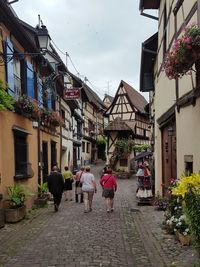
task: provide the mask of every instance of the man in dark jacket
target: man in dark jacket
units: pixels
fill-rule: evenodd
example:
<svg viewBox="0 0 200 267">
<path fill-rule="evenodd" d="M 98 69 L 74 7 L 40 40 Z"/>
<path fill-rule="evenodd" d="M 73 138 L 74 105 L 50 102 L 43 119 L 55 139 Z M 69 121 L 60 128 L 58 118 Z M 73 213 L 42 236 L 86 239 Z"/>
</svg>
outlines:
<svg viewBox="0 0 200 267">
<path fill-rule="evenodd" d="M 58 173 L 58 167 L 56 166 L 54 166 L 50 175 L 49 175 L 47 180 L 49 192 L 53 195 L 54 201 L 54 207 L 56 212 L 57 212 L 62 198 L 62 194 L 64 189 L 64 180 L 62 175 L 59 171 Z"/>
</svg>

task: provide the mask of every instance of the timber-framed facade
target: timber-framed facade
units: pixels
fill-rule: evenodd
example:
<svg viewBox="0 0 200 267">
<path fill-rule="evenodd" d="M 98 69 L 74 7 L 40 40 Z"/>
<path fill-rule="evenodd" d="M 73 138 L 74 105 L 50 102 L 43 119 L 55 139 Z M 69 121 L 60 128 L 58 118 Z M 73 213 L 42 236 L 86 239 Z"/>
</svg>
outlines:
<svg viewBox="0 0 200 267">
<path fill-rule="evenodd" d="M 119 155 L 116 154 L 116 149 L 115 145 L 116 141 L 122 139 L 131 140 L 132 144 L 140 145 L 143 144 L 149 144 L 149 119 L 148 114 L 145 110 L 145 108 L 148 104 L 144 97 L 126 82 L 122 80 L 119 86 L 112 103 L 106 111 L 104 116 L 108 118 L 108 124 L 104 131 L 107 137 L 107 161 L 111 163 L 117 169 L 121 168 L 127 171 L 130 169 L 130 160 L 134 157 L 134 153 L 131 153 L 124 158 L 119 158 Z"/>
<path fill-rule="evenodd" d="M 200 167 L 199 163 L 200 157 L 200 153 L 198 147 L 200 128 L 198 123 L 200 110 L 200 98 L 199 69 L 199 60 L 194 62 L 193 69 L 196 70 L 189 75 L 185 75 L 181 78 L 177 78 L 172 80 L 168 79 L 162 69 L 162 64 L 165 57 L 166 53 L 170 51 L 176 38 L 179 38 L 182 33 L 184 28 L 194 23 L 200 24 L 200 1 L 188 1 L 184 0 L 178 1 L 172 1 L 160 0 L 151 7 L 147 6 L 150 1 L 140 1 L 140 10 L 151 9 L 155 9 L 159 10 L 158 25 L 158 40 L 154 40 L 155 48 L 157 45 L 156 55 L 152 56 L 153 64 L 149 62 L 148 66 L 152 76 L 152 86 L 140 86 L 141 91 L 148 87 L 150 94 L 151 117 L 153 122 L 152 129 L 154 137 L 155 179 L 156 192 L 165 193 L 162 188 L 161 184 L 169 185 L 171 179 L 180 177 L 185 172 L 189 173 L 199 171 Z M 145 82 L 145 71 L 141 69 L 141 81 Z M 142 55 L 141 66 L 145 60 L 149 61 L 143 51 Z"/>
</svg>

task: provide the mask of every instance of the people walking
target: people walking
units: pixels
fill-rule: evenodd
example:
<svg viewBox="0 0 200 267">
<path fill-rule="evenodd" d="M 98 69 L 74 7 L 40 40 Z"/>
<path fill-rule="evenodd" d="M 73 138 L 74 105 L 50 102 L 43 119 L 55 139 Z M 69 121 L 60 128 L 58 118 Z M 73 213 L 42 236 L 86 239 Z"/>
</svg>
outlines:
<svg viewBox="0 0 200 267">
<path fill-rule="evenodd" d="M 90 171 L 90 166 L 87 166 L 85 169 L 85 173 L 82 174 L 80 181 L 82 184 L 82 188 L 84 200 L 84 211 L 85 213 L 93 211 L 92 210 L 92 204 L 94 192 L 96 193 L 97 191 L 96 184 L 94 176 Z"/>
<path fill-rule="evenodd" d="M 105 199 L 106 203 L 106 208 L 108 213 L 114 211 L 114 196 L 117 189 L 117 184 L 115 176 L 112 175 L 112 171 L 111 169 L 107 169 L 105 174 L 104 174 L 100 180 L 100 183 L 103 189 L 102 195 Z"/>
<path fill-rule="evenodd" d="M 78 171 L 76 173 L 74 179 L 75 177 L 75 200 L 77 204 L 79 201 L 79 195 L 80 197 L 80 203 L 83 203 L 83 199 L 82 184 L 81 185 L 80 180 L 84 172 L 85 168 L 84 167 L 80 167 L 82 168 Z"/>
<path fill-rule="evenodd" d="M 58 167 L 57 166 L 53 166 L 51 174 L 50 174 L 47 179 L 47 183 L 49 191 L 53 196 L 54 202 L 54 208 L 57 213 L 62 197 L 62 195 L 64 188 L 64 180 L 62 174 L 58 171 Z"/>
<path fill-rule="evenodd" d="M 69 170 L 68 166 L 65 166 L 64 170 L 65 168 L 65 170 L 63 174 L 64 180 L 64 189 L 65 201 L 72 201 L 72 185 L 73 181 L 74 181 L 72 172 Z"/>
</svg>

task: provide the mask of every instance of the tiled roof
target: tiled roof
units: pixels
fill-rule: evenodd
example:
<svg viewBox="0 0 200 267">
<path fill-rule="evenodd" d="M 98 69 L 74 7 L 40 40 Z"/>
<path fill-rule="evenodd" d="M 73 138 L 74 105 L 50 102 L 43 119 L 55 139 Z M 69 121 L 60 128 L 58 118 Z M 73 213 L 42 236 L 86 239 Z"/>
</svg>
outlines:
<svg viewBox="0 0 200 267">
<path fill-rule="evenodd" d="M 132 129 L 126 124 L 127 123 L 122 120 L 120 119 L 122 118 L 118 117 L 108 125 L 104 130 L 105 132 L 110 131 L 130 131 L 131 133 Z"/>
<path fill-rule="evenodd" d="M 120 87 L 122 84 L 124 88 L 128 95 L 129 99 L 131 103 L 139 112 L 144 113 L 145 113 L 145 109 L 144 109 L 145 107 L 148 103 L 144 97 L 137 91 L 127 83 L 126 82 L 122 80 L 120 84 Z"/>
<path fill-rule="evenodd" d="M 104 99 L 108 98 L 111 103 L 112 103 L 112 102 L 114 98 L 114 97 L 111 96 L 107 94 L 105 94 Z M 104 101 L 104 100 L 103 99 L 103 101 Z"/>
</svg>

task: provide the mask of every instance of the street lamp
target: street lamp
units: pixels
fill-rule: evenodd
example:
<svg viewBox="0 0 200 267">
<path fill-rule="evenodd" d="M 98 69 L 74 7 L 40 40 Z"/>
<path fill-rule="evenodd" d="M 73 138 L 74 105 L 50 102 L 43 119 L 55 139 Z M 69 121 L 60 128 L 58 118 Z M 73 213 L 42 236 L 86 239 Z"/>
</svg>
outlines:
<svg viewBox="0 0 200 267">
<path fill-rule="evenodd" d="M 51 39 L 48 33 L 48 31 L 45 25 L 41 25 L 43 26 L 36 28 L 37 30 L 37 35 L 39 46 L 40 52 L 35 52 L 31 53 L 27 52 L 23 53 L 14 51 L 11 53 L 0 52 L 0 62 L 7 62 L 13 59 L 13 57 L 17 56 L 21 57 L 22 56 L 30 56 L 32 57 L 40 55 L 44 55 L 46 52 L 48 48 L 49 42 Z"/>
<path fill-rule="evenodd" d="M 51 39 L 48 33 L 48 31 L 45 25 L 41 25 L 43 26 L 37 28 L 37 33 L 38 39 L 40 50 L 45 52 L 47 49 L 49 45 L 49 42 Z"/>
</svg>

